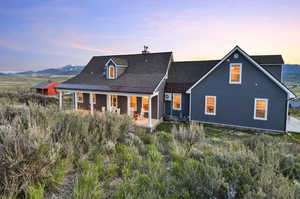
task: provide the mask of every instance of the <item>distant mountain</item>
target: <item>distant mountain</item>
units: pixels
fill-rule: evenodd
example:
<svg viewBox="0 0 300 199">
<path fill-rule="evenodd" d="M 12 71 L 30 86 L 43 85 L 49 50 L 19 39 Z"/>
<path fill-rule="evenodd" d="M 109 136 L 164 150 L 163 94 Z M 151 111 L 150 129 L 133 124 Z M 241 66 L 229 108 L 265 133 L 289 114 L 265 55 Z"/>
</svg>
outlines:
<svg viewBox="0 0 300 199">
<path fill-rule="evenodd" d="M 300 82 L 300 65 L 293 64 L 295 65 L 289 64 L 285 64 L 283 67 L 283 81 L 288 82 Z"/>
<path fill-rule="evenodd" d="M 24 75 L 74 75 L 79 74 L 84 67 L 85 66 L 80 66 L 66 65 L 66 66 L 59 68 L 52 68 L 36 71 L 27 71 L 15 73 L 15 74 Z"/>
</svg>

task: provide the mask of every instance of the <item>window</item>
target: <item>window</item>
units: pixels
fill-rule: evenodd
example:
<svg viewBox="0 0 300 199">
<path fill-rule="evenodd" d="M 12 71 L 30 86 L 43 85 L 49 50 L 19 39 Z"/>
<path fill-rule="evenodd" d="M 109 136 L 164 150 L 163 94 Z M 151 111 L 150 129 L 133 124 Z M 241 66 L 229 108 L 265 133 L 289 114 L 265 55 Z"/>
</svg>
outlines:
<svg viewBox="0 0 300 199">
<path fill-rule="evenodd" d="M 148 112 L 149 98 L 147 97 L 143 97 L 142 100 L 142 106 L 144 111 L 147 112 Z"/>
<path fill-rule="evenodd" d="M 109 79 L 115 79 L 116 77 L 116 68 L 112 65 L 110 65 L 109 68 Z"/>
<path fill-rule="evenodd" d="M 136 111 L 137 109 L 137 97 L 135 96 L 130 96 L 130 106 L 131 110 L 132 110 Z"/>
<path fill-rule="evenodd" d="M 179 93 L 173 93 L 173 109 L 176 110 L 181 110 L 181 94 Z"/>
<path fill-rule="evenodd" d="M 242 80 L 241 82 L 242 76 L 242 64 L 240 63 L 232 63 L 234 64 L 230 64 L 230 79 L 229 83 L 232 84 L 241 84 Z"/>
<path fill-rule="evenodd" d="M 111 106 L 113 107 L 117 107 L 117 101 L 118 103 L 117 99 L 117 95 L 111 95 Z"/>
<path fill-rule="evenodd" d="M 77 93 L 77 99 L 78 103 L 83 103 L 83 93 Z"/>
<path fill-rule="evenodd" d="M 208 115 L 216 115 L 216 97 L 214 96 L 205 96 L 205 114 Z"/>
<path fill-rule="evenodd" d="M 256 98 L 255 97 L 254 112 L 254 119 L 261 120 L 267 120 L 268 104 L 268 99 Z"/>
</svg>

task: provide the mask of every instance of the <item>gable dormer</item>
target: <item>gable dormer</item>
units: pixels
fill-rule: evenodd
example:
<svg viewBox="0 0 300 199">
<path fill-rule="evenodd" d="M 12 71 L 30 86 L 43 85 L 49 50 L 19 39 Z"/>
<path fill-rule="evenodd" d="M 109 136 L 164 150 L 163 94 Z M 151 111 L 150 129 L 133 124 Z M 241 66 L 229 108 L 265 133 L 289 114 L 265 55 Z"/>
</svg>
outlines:
<svg viewBox="0 0 300 199">
<path fill-rule="evenodd" d="M 126 59 L 115 57 L 113 57 L 109 59 L 105 65 L 105 73 L 106 79 L 116 79 L 122 75 L 125 71 L 128 66 L 128 63 Z"/>
</svg>

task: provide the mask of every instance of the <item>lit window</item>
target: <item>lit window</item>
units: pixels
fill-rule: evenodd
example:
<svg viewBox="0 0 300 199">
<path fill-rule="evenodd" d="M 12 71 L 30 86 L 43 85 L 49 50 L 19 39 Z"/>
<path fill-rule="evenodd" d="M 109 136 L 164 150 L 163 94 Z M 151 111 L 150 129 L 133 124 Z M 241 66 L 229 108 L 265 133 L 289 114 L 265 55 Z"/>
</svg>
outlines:
<svg viewBox="0 0 300 199">
<path fill-rule="evenodd" d="M 117 95 L 111 95 L 111 106 L 113 107 L 117 107 Z"/>
<path fill-rule="evenodd" d="M 77 93 L 77 99 L 78 103 L 83 103 L 83 93 Z"/>
<path fill-rule="evenodd" d="M 130 96 L 130 105 L 131 109 L 136 111 L 137 109 L 137 97 L 135 96 Z"/>
<path fill-rule="evenodd" d="M 142 100 L 142 106 L 144 111 L 147 112 L 148 112 L 148 109 L 149 101 L 148 97 L 143 97 Z"/>
<path fill-rule="evenodd" d="M 242 72 L 242 64 L 230 64 L 230 84 L 241 84 Z"/>
<path fill-rule="evenodd" d="M 116 70 L 114 66 L 112 65 L 110 65 L 109 68 L 109 79 L 115 79 L 116 77 Z"/>
<path fill-rule="evenodd" d="M 267 120 L 268 103 L 268 99 L 265 99 L 255 98 L 254 115 L 254 119 L 263 120 Z"/>
<path fill-rule="evenodd" d="M 205 96 L 205 114 L 208 115 L 216 115 L 216 97 L 214 96 Z"/>
<path fill-rule="evenodd" d="M 179 93 L 173 93 L 173 109 L 176 110 L 181 110 L 181 94 Z"/>
</svg>

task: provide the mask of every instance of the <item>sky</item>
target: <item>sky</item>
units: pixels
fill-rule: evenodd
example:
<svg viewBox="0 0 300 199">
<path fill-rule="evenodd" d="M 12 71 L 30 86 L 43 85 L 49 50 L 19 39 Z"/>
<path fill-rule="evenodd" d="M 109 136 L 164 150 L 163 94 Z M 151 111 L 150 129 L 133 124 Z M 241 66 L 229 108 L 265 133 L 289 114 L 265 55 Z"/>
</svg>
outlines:
<svg viewBox="0 0 300 199">
<path fill-rule="evenodd" d="M 86 65 L 92 56 L 101 55 L 140 53 L 146 44 L 151 52 L 173 51 L 175 60 L 197 60 L 220 59 L 237 44 L 250 55 L 259 54 L 282 54 L 286 63 L 291 64 L 300 64 L 300 0 L 253 0 L 249 1 L 221 0 L 143 0 L 22 0 L 1 0 L 0 5 L 0 71 L 13 71 L 36 70 L 52 67 L 60 67 L 68 64 L 79 65 Z"/>
</svg>

